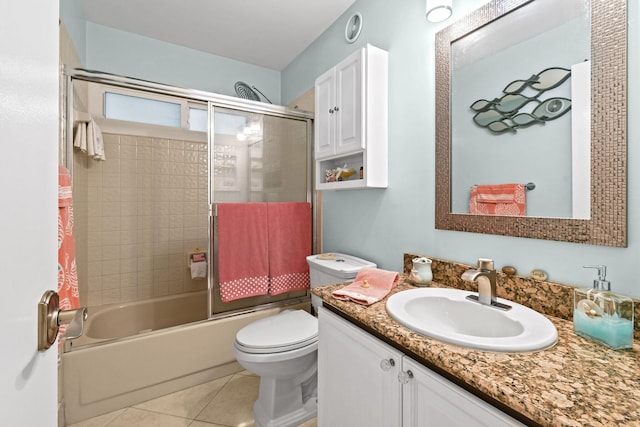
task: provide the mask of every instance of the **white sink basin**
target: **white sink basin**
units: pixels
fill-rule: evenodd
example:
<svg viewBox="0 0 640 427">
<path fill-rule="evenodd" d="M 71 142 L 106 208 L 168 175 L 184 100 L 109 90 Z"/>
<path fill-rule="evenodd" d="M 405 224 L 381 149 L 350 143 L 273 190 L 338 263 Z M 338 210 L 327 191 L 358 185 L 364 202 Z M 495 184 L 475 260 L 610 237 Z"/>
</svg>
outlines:
<svg viewBox="0 0 640 427">
<path fill-rule="evenodd" d="M 455 289 L 443 288 L 422 288 L 404 291 L 393 295 L 387 300 L 386 308 L 390 316 L 405 327 L 431 338 L 469 348 L 499 352 L 521 352 L 541 350 L 553 346 L 557 341 L 557 329 L 545 316 L 529 308 L 510 301 L 498 298 L 498 302 L 511 306 L 511 310 L 505 311 L 467 300 L 466 296 L 474 293 Z"/>
</svg>

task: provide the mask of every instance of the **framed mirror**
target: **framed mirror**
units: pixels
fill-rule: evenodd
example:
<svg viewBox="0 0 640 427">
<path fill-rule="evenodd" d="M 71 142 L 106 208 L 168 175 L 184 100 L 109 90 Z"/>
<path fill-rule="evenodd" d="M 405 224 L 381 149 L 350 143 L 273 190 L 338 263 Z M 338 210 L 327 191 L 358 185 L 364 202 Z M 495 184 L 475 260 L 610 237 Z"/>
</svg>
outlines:
<svg viewBox="0 0 640 427">
<path fill-rule="evenodd" d="M 626 0 L 611 2 L 580 0 L 558 2 L 554 0 L 493 0 L 436 34 L 436 228 L 440 229 L 620 247 L 626 247 L 627 101 L 627 86 Z M 470 213 L 471 184 L 501 184 L 506 182 L 535 183 L 535 190 L 528 192 L 526 216 Z M 544 103 L 543 97 L 526 93 L 520 89 L 527 86 L 556 90 L 566 84 L 563 79 L 555 79 L 557 84 L 546 84 L 541 77 L 550 69 L 572 69 L 574 63 L 577 68 L 567 81 L 577 81 L 582 68 L 582 90 L 574 88 L 551 96 L 564 101 L 549 101 L 544 105 L 548 113 L 563 107 L 571 111 L 551 121 L 515 118 L 514 94 L 533 98 L 534 107 Z M 571 33 L 585 32 L 577 48 L 555 49 L 554 43 L 531 47 L 531 39 L 538 38 L 556 40 L 568 38 L 556 32 L 565 22 L 550 23 L 552 16 L 568 16 L 567 20 L 577 19 Z M 475 114 L 500 99 L 509 100 L 506 132 L 487 129 L 493 118 L 481 121 L 484 127 L 473 121 Z M 559 203 L 553 198 L 578 200 L 578 204 L 559 211 L 534 209 L 535 200 L 552 207 Z M 581 134 L 585 150 L 582 176 L 574 162 L 578 152 L 572 141 Z M 466 63 L 481 63 L 484 70 L 476 69 L 465 78 L 457 61 L 461 59 Z M 573 57 L 559 57 L 557 51 L 565 50 L 580 51 Z M 482 170 L 505 172 L 494 176 L 481 174 Z M 492 151 L 511 151 L 502 159 Z M 517 23 L 517 30 L 504 24 L 510 19 Z M 557 165 L 549 162 L 561 157 L 565 163 Z M 587 117 L 582 123 L 578 120 L 580 112 Z M 567 14 L 557 9 L 573 7 Z M 495 129 L 505 129 L 501 124 L 494 124 Z M 551 140 L 552 149 L 543 145 Z"/>
</svg>

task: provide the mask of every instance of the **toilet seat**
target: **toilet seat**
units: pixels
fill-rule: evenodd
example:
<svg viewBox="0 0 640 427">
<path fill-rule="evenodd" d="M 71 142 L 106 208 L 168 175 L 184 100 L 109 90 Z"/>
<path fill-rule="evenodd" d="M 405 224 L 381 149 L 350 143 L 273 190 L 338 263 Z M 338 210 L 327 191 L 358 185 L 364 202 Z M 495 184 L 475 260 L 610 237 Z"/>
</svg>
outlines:
<svg viewBox="0 0 640 427">
<path fill-rule="evenodd" d="M 317 336 L 315 338 L 303 341 L 293 344 L 284 346 L 264 347 L 253 347 L 244 345 L 236 341 L 235 347 L 242 351 L 246 353 L 255 354 L 263 354 L 280 353 L 294 350 L 302 348 L 317 342 Z"/>
<path fill-rule="evenodd" d="M 316 318 L 303 310 L 285 310 L 279 314 L 255 321 L 241 329 L 236 336 L 236 348 L 246 353 L 255 354 L 266 354 L 286 352 L 302 348 L 317 343 L 318 337 L 318 323 Z"/>
</svg>

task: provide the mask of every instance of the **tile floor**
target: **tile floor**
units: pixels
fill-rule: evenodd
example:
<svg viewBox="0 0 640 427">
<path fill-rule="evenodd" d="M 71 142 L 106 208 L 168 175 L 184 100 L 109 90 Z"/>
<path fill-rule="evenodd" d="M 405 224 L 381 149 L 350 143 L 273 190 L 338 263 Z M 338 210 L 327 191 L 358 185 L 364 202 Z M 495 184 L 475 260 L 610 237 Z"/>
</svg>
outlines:
<svg viewBox="0 0 640 427">
<path fill-rule="evenodd" d="M 67 426 L 70 427 L 187 427 L 251 427 L 255 425 L 252 415 L 252 406 L 258 395 L 259 377 L 246 371 L 228 376 L 120 410 Z M 317 420 L 313 418 L 299 427 L 317 427 Z"/>
</svg>

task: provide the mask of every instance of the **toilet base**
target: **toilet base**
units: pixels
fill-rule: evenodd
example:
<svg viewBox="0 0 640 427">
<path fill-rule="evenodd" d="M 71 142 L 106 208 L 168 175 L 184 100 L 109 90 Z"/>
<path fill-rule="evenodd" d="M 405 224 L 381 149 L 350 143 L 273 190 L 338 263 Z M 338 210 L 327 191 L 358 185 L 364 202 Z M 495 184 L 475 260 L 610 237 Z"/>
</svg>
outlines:
<svg viewBox="0 0 640 427">
<path fill-rule="evenodd" d="M 254 404 L 253 411 L 254 420 L 257 427 L 296 427 L 308 420 L 317 417 L 317 397 L 314 396 L 307 401 L 301 408 L 283 415 L 275 419 L 270 419 L 268 415 L 257 402 Z"/>
<path fill-rule="evenodd" d="M 317 416 L 317 368 L 314 364 L 302 377 L 288 379 L 261 377 L 259 397 L 253 407 L 254 421 L 258 427 L 296 427 L 302 423 Z M 307 378 L 301 383 L 299 382 L 301 378 Z"/>
</svg>

